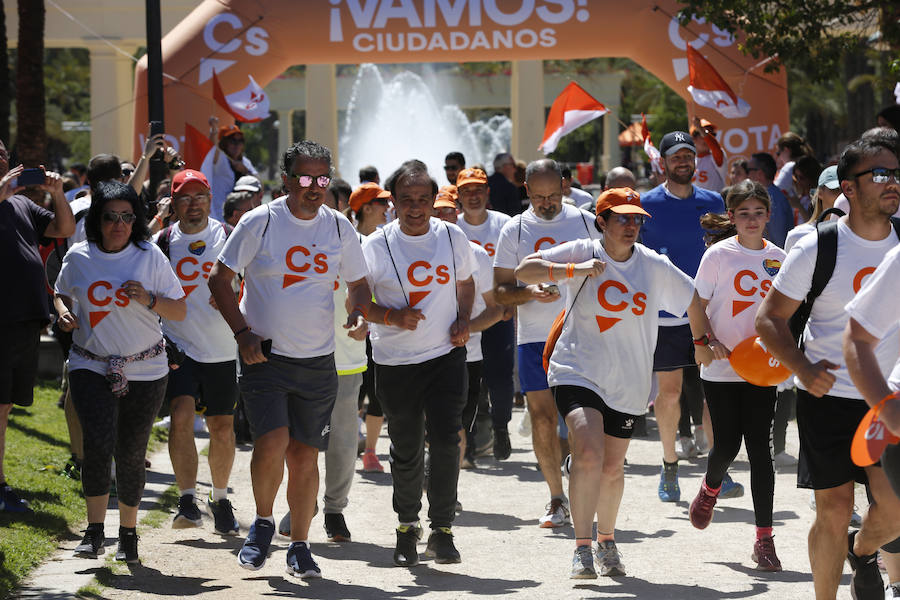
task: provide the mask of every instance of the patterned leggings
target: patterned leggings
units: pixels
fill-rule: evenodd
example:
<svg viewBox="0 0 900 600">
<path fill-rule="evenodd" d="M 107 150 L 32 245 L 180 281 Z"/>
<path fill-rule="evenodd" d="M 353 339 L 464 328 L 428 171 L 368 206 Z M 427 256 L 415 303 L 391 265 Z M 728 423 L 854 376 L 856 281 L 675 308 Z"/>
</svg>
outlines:
<svg viewBox="0 0 900 600">
<path fill-rule="evenodd" d="M 104 376 L 85 369 L 79 369 L 69 373 L 71 396 L 83 430 L 84 446 L 84 460 L 82 468 L 82 483 L 85 497 L 102 496 L 109 492 L 111 459 L 115 456 L 117 492 L 120 503 L 130 506 L 138 506 L 145 483 L 145 455 L 151 429 L 164 397 L 168 375 L 154 381 L 129 381 L 129 393 L 122 399 L 115 398 Z"/>
</svg>

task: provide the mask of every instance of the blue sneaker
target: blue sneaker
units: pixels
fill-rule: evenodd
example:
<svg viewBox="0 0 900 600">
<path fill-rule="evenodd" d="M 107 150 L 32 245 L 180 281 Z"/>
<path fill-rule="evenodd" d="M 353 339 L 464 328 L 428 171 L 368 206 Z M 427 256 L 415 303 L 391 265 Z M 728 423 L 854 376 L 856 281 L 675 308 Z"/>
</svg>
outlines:
<svg viewBox="0 0 900 600">
<path fill-rule="evenodd" d="M 20 498 L 8 484 L 5 483 L 0 486 L 0 512 L 32 514 L 33 512 L 26 501 Z"/>
<path fill-rule="evenodd" d="M 677 469 L 673 469 L 669 476 L 667 476 L 665 465 L 661 469 L 660 479 L 658 489 L 658 497 L 663 502 L 678 502 L 680 499 L 680 488 L 677 475 Z"/>
<path fill-rule="evenodd" d="M 265 519 L 257 519 L 250 528 L 248 535 L 238 555 L 238 561 L 241 567 L 254 571 L 259 570 L 265 563 L 268 556 L 269 548 L 275 529 L 275 524 Z"/>
<path fill-rule="evenodd" d="M 321 571 L 311 554 L 309 546 L 302 542 L 292 542 L 288 548 L 287 557 L 287 574 L 296 577 L 305 578 L 321 578 Z"/>
<path fill-rule="evenodd" d="M 742 484 L 734 482 L 727 472 L 723 479 L 718 497 L 721 499 L 729 499 L 742 497 L 744 494 L 744 488 Z"/>
</svg>

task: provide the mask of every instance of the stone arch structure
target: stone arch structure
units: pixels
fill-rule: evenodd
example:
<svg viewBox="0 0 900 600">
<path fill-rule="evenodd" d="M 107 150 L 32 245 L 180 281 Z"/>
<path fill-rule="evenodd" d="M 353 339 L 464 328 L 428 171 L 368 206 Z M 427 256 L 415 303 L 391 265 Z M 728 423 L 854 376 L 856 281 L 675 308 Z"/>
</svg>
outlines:
<svg viewBox="0 0 900 600">
<path fill-rule="evenodd" d="M 166 129 L 174 134 L 183 131 L 185 122 L 205 132 L 209 115 L 228 116 L 213 101 L 211 73 L 216 72 L 226 94 L 247 87 L 249 74 L 263 87 L 292 64 L 310 64 L 308 78 L 323 84 L 307 88 L 307 106 L 318 93 L 320 102 L 335 102 L 334 83 L 320 67 L 324 64 L 496 61 L 513 60 L 514 147 L 531 148 L 521 158 L 534 158 L 544 123 L 542 93 L 528 93 L 541 84 L 540 60 L 627 56 L 651 72 L 688 101 L 688 111 L 718 124 L 722 144 L 732 157 L 768 150 L 789 126 L 786 75 L 765 73 L 759 61 L 738 52 L 738 40 L 698 19 L 683 28 L 674 17 L 679 7 L 674 0 L 623 2 L 619 0 L 324 0 L 300 3 L 295 0 L 205 0 L 163 39 Z M 737 94 L 752 107 L 744 118 L 728 119 L 712 110 L 693 104 L 688 89 L 687 43 L 703 54 Z M 135 151 L 139 153 L 147 122 L 146 58 L 138 64 L 135 82 Z M 308 124 L 308 138 L 319 136 L 324 143 L 336 139 L 336 120 Z"/>
</svg>

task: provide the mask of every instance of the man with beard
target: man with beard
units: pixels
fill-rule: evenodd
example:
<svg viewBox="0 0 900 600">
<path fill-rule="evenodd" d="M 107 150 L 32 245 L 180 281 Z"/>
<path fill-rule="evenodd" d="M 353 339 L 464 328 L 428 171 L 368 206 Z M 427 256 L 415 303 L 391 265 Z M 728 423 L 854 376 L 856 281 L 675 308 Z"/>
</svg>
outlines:
<svg viewBox="0 0 900 600">
<path fill-rule="evenodd" d="M 705 248 L 704 233 L 699 220 L 704 213 L 725 213 L 724 202 L 718 193 L 692 185 L 696 162 L 696 147 L 690 135 L 679 130 L 664 135 L 659 148 L 667 181 L 646 193 L 642 198 L 643 208 L 653 217 L 644 223 L 641 234 L 644 245 L 666 256 L 680 269 L 691 277 L 695 277 Z M 678 458 L 674 449 L 680 415 L 680 399 L 682 387 L 683 371 L 688 366 L 697 375 L 693 346 L 703 340 L 693 340 L 687 317 L 660 312 L 659 331 L 653 369 L 657 374 L 658 392 L 654 407 L 664 453 L 658 495 L 663 502 L 677 502 L 681 497 L 677 478 Z M 726 477 L 723 485 L 737 486 Z M 732 492 L 728 497 L 740 495 Z"/>
</svg>

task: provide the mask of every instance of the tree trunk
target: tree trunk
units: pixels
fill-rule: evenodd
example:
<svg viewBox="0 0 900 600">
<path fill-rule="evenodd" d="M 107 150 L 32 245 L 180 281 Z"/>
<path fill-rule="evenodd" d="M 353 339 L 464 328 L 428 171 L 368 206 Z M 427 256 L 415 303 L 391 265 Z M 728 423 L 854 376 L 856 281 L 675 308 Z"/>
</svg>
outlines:
<svg viewBox="0 0 900 600">
<path fill-rule="evenodd" d="M 17 87 L 16 107 L 17 117 L 17 131 L 16 148 L 19 159 L 27 167 L 36 167 L 46 162 L 45 96 L 43 75 L 45 10 L 43 0 L 18 0 L 18 11 L 19 21 L 16 83 Z"/>
<path fill-rule="evenodd" d="M 10 120 L 11 91 L 9 73 L 9 64 L 4 2 L 0 0 L 0 141 L 7 145 L 11 143 L 10 136 Z"/>
</svg>

